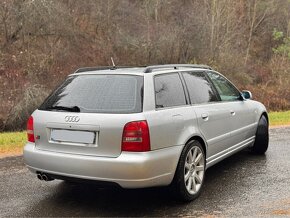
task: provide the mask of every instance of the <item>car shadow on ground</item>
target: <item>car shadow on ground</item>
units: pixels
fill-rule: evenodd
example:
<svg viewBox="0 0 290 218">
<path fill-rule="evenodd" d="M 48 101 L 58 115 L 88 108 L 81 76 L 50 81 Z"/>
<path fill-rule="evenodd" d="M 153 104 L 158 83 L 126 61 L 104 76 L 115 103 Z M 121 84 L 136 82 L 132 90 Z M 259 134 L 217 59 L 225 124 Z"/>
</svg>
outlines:
<svg viewBox="0 0 290 218">
<path fill-rule="evenodd" d="M 266 167 L 267 156 L 255 156 L 250 154 L 246 151 L 241 151 L 208 169 L 206 173 L 206 178 L 203 190 L 200 197 L 194 201 L 189 203 L 180 202 L 174 199 L 167 188 L 130 189 L 112 188 L 100 188 L 93 184 L 70 183 L 61 181 L 53 181 L 54 185 L 49 186 L 49 194 L 45 196 L 36 203 L 32 205 L 27 212 L 26 216 L 122 216 L 187 216 L 212 215 L 222 213 L 223 209 L 219 207 L 219 202 L 230 199 L 234 196 L 236 200 L 239 192 L 242 194 L 245 191 L 248 178 L 253 176 L 257 166 L 260 168 Z"/>
</svg>

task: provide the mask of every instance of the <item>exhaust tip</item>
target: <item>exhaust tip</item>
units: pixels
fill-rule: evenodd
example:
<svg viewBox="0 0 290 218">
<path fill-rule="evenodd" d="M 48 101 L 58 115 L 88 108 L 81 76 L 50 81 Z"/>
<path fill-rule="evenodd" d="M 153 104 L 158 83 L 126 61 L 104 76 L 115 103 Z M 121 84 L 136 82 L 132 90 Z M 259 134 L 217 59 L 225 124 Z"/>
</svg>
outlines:
<svg viewBox="0 0 290 218">
<path fill-rule="evenodd" d="M 39 180 L 43 180 L 43 178 L 41 174 L 39 173 L 37 173 L 37 177 Z"/>
<path fill-rule="evenodd" d="M 50 181 L 54 180 L 54 178 L 50 177 L 51 176 L 44 174 L 46 173 L 38 172 L 37 173 L 37 177 L 39 180 Z"/>
<path fill-rule="evenodd" d="M 48 175 L 43 174 L 42 177 L 42 178 L 44 181 L 48 181 L 50 179 L 46 176 Z"/>
</svg>

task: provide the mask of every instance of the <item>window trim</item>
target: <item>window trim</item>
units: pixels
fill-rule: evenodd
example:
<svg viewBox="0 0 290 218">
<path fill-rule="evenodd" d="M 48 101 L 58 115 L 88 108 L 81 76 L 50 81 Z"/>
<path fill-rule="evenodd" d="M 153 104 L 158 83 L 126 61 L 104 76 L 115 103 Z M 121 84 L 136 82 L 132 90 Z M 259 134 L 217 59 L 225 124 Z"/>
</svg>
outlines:
<svg viewBox="0 0 290 218">
<path fill-rule="evenodd" d="M 184 84 L 183 83 L 182 79 L 180 75 L 180 72 L 169 72 L 167 73 L 157 74 L 153 76 L 153 86 L 154 90 L 153 88 L 154 98 L 154 103 L 155 111 L 169 109 L 174 108 L 178 108 L 183 107 L 190 106 L 189 99 L 187 97 Z M 185 99 L 185 104 L 175 106 L 163 107 L 157 108 L 156 105 L 156 98 L 155 89 L 156 91 L 155 82 L 155 78 L 159 76 L 162 76 L 167 75 L 170 74 L 177 74 L 179 78 L 182 85 L 184 95 Z"/>
<path fill-rule="evenodd" d="M 208 81 L 211 85 L 216 96 L 218 100 L 219 101 L 214 101 L 217 102 L 222 102 L 222 100 L 218 91 L 213 82 L 209 76 L 207 72 L 209 71 L 204 71 L 204 73 Z"/>
<path fill-rule="evenodd" d="M 187 85 L 186 86 L 186 82 L 182 74 L 182 72 L 178 72 L 179 77 L 182 83 L 183 88 L 185 97 L 186 99 L 186 105 L 191 105 L 191 101 Z"/>
</svg>

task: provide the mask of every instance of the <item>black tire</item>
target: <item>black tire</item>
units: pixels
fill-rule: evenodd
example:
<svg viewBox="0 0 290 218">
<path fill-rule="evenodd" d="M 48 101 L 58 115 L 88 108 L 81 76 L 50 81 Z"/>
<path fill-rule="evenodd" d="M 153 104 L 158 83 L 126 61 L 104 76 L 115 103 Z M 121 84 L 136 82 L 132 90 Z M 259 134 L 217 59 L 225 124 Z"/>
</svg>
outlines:
<svg viewBox="0 0 290 218">
<path fill-rule="evenodd" d="M 200 142 L 194 140 L 187 143 L 182 152 L 177 167 L 174 178 L 170 186 L 172 192 L 177 199 L 186 202 L 191 201 L 197 198 L 200 194 L 204 181 L 205 173 L 206 159 L 204 150 Z M 185 164 L 187 160 L 187 156 L 189 153 L 189 151 L 195 151 L 191 149 L 195 149 L 197 146 L 200 150 L 202 154 L 202 158 L 204 158 L 199 162 L 203 162 L 203 174 L 200 185 L 198 183 L 199 188 L 197 192 L 193 194 L 188 191 L 186 187 L 185 176 L 186 169 L 185 168 Z M 194 176 L 194 180 L 195 182 L 195 178 Z M 189 172 L 190 170 L 186 171 Z"/>
<path fill-rule="evenodd" d="M 268 148 L 269 138 L 269 129 L 268 122 L 265 116 L 263 115 L 260 119 L 258 124 L 255 141 L 253 146 L 249 148 L 252 153 L 261 155 L 265 153 L 266 152 Z"/>
</svg>

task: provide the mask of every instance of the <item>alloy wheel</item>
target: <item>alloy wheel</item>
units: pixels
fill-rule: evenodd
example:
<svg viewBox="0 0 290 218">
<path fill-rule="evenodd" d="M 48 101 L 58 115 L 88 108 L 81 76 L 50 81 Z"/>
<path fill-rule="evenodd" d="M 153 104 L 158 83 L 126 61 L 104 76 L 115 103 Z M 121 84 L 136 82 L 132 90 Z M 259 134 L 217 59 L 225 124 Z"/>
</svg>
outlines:
<svg viewBox="0 0 290 218">
<path fill-rule="evenodd" d="M 192 195 L 197 193 L 200 189 L 202 185 L 204 177 L 205 169 L 205 164 L 204 155 L 201 149 L 197 146 L 193 146 L 187 153 L 184 167 L 184 181 L 187 191 Z"/>
</svg>

